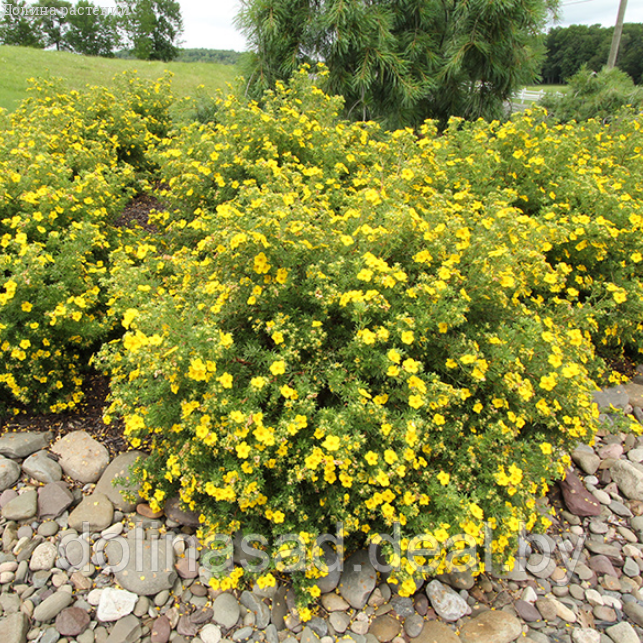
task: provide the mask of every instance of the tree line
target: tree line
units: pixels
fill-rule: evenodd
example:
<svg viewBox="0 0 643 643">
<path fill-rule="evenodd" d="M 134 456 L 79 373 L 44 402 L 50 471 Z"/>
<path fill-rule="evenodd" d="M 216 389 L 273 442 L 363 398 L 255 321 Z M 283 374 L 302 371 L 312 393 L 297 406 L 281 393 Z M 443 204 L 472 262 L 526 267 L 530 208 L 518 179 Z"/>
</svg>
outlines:
<svg viewBox="0 0 643 643">
<path fill-rule="evenodd" d="M 174 60 L 179 54 L 178 40 L 183 30 L 183 25 L 179 2 L 173 0 L 116 0 L 116 8 L 111 10 L 98 6 L 90 0 L 78 0 L 74 3 L 64 0 L 39 0 L 34 3 L 28 3 L 24 0 L 2 0 L 0 17 L 0 44 L 26 46 L 70 51 L 85 55 L 113 57 L 120 47 L 126 47 L 134 57 L 145 60 Z"/>
<path fill-rule="evenodd" d="M 561 84 L 578 72 L 583 65 L 596 72 L 600 71 L 607 61 L 614 30 L 613 27 L 606 28 L 599 25 L 574 25 L 567 27 L 555 27 L 549 31 L 545 40 L 546 53 L 541 72 L 542 82 L 549 84 Z M 631 77 L 635 83 L 643 84 L 643 23 L 628 23 L 623 26 L 623 31 L 616 66 Z"/>
</svg>

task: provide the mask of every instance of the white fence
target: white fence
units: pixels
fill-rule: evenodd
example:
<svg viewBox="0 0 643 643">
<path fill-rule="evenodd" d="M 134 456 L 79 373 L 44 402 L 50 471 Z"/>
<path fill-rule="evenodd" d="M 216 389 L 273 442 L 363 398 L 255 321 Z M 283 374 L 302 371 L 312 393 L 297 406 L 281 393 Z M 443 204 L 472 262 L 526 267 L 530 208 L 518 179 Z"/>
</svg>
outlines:
<svg viewBox="0 0 643 643">
<path fill-rule="evenodd" d="M 524 88 L 519 92 L 512 97 L 512 102 L 526 102 L 528 103 L 537 102 L 547 93 L 543 90 L 537 91 L 531 91 Z"/>
</svg>

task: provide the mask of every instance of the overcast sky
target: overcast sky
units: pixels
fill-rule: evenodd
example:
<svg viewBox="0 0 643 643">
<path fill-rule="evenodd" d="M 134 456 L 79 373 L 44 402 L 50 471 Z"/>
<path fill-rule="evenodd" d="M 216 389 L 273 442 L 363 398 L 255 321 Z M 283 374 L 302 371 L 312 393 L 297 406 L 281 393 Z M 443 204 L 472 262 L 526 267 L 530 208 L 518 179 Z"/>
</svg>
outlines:
<svg viewBox="0 0 643 643">
<path fill-rule="evenodd" d="M 185 29 L 183 36 L 183 47 L 192 48 L 232 49 L 238 51 L 244 51 L 246 47 L 245 39 L 232 25 L 240 4 L 234 0 L 221 0 L 205 3 L 201 0 L 180 0 Z M 619 0 L 563 0 L 560 25 L 565 26 L 572 24 L 601 24 L 606 27 L 615 24 L 619 4 Z M 643 2 L 639 0 L 629 0 L 625 18 L 626 22 L 643 22 Z"/>
</svg>

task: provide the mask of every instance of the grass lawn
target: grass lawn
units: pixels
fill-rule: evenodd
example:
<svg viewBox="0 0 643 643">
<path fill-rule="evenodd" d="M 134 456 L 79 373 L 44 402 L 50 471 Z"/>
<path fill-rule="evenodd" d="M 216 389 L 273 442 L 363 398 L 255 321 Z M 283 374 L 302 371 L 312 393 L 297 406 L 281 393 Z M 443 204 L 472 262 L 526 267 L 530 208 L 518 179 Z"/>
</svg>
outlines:
<svg viewBox="0 0 643 643">
<path fill-rule="evenodd" d="M 65 85 L 72 89 L 81 89 L 88 85 L 110 86 L 112 77 L 121 72 L 136 70 L 141 78 L 158 79 L 166 69 L 174 74 L 172 85 L 174 94 L 178 98 L 194 95 L 195 88 L 199 85 L 203 85 L 208 93 L 214 93 L 217 88 L 225 88 L 227 83 L 234 83 L 237 70 L 234 66 L 210 63 L 170 63 L 115 59 L 83 56 L 67 52 L 47 51 L 31 48 L 2 45 L 0 49 L 0 106 L 12 112 L 27 95 L 27 79 L 32 77 L 48 79 L 55 78 L 63 78 Z"/>
</svg>

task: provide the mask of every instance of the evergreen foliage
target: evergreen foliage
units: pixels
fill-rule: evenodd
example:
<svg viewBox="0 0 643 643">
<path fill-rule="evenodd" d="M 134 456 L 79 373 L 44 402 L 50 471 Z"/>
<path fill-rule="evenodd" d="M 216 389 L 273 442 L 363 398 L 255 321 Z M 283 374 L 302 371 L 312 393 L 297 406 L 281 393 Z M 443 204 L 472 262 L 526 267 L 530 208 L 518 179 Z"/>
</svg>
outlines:
<svg viewBox="0 0 643 643">
<path fill-rule="evenodd" d="M 346 115 L 357 120 L 376 119 L 389 127 L 416 126 L 429 117 L 445 121 L 451 115 L 474 119 L 479 117 L 494 118 L 502 116 L 504 102 L 520 87 L 536 80 L 541 57 L 540 34 L 549 12 L 557 8 L 558 0 L 502 0 L 491 2 L 484 0 L 375 0 L 369 3 L 362 0 L 244 0 L 237 21 L 246 36 L 252 52 L 245 65 L 250 96 L 259 97 L 264 90 L 291 76 L 301 63 L 324 61 L 330 72 L 325 90 L 344 97 Z"/>
</svg>

